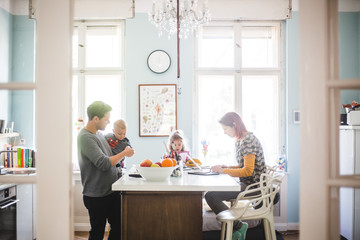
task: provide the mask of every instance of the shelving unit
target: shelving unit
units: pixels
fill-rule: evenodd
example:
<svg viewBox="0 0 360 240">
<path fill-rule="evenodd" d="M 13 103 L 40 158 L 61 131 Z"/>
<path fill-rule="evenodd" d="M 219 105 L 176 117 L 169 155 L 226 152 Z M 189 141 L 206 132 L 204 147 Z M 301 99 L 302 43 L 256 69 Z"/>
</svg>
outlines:
<svg viewBox="0 0 360 240">
<path fill-rule="evenodd" d="M 0 139 L 2 138 L 6 138 L 17 137 L 21 135 L 18 133 L 6 133 L 4 134 L 0 134 Z"/>
</svg>

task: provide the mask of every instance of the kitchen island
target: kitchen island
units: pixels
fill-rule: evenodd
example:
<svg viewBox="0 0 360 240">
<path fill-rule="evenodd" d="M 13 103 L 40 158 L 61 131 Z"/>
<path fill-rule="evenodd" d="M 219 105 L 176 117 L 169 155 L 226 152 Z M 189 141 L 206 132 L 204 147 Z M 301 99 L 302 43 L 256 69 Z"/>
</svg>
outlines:
<svg viewBox="0 0 360 240">
<path fill-rule="evenodd" d="M 127 174 L 114 183 L 112 187 L 113 191 L 121 191 L 122 211 L 122 240 L 161 239 L 171 240 L 198 239 L 202 239 L 202 205 L 203 193 L 207 191 L 240 191 L 239 185 L 234 179 L 226 174 L 205 176 L 189 174 L 185 171 L 182 177 L 170 177 L 168 180 L 160 182 L 151 182 L 144 179 L 131 177 Z M 129 172 L 133 172 L 133 168 Z"/>
</svg>

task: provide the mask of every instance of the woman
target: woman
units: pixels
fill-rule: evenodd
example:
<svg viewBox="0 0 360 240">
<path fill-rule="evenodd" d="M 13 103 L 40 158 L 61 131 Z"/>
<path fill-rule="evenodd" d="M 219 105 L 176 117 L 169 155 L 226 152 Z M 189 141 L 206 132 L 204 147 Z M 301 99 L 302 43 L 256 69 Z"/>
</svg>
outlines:
<svg viewBox="0 0 360 240">
<path fill-rule="evenodd" d="M 239 165 L 233 166 L 217 165 L 212 167 L 211 171 L 229 175 L 233 177 L 239 177 L 240 181 L 240 191 L 245 190 L 246 186 L 256 182 L 259 182 L 261 174 L 265 172 L 266 169 L 262 147 L 259 141 L 252 132 L 248 132 L 240 116 L 234 112 L 228 112 L 221 118 L 219 122 L 224 130 L 224 133 L 231 137 L 236 139 L 236 160 Z M 239 192 L 207 192 L 205 198 L 208 204 L 215 214 L 217 214 L 228 209 L 228 206 L 222 202 L 234 199 L 238 196 Z M 243 223 L 240 221 L 234 221 L 233 234 L 232 239 L 239 239 L 244 240 L 245 238 L 247 227 L 247 223 Z"/>
</svg>

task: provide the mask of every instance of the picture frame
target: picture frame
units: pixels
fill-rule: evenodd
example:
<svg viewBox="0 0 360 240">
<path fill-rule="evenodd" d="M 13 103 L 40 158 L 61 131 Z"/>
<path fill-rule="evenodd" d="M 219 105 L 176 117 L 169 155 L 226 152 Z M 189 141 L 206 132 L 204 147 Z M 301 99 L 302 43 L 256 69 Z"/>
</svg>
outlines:
<svg viewBox="0 0 360 240">
<path fill-rule="evenodd" d="M 171 132 L 177 129 L 177 103 L 176 84 L 139 84 L 138 88 L 139 104 L 139 137 L 165 137 L 169 136 Z"/>
</svg>

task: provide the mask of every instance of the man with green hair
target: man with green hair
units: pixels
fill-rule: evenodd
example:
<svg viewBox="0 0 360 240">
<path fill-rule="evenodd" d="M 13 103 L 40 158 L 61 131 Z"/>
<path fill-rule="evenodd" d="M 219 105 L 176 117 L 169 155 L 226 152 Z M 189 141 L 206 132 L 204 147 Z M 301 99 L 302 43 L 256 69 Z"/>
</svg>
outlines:
<svg viewBox="0 0 360 240">
<path fill-rule="evenodd" d="M 119 178 L 118 172 L 116 165 L 119 161 L 125 157 L 129 157 L 133 156 L 134 152 L 133 148 L 127 147 L 121 152 L 112 156 L 112 151 L 103 134 L 97 131 L 105 129 L 106 125 L 110 123 L 110 112 L 112 107 L 100 101 L 96 101 L 87 107 L 88 123 L 80 132 L 77 139 L 78 149 L 78 158 L 81 174 L 81 179 L 83 187 L 83 201 L 85 206 L 88 210 L 90 220 L 91 228 L 89 232 L 89 239 L 98 240 L 103 239 L 107 220 L 111 227 L 108 240 L 121 239 L 121 200 L 119 192 L 113 192 L 111 188 L 113 183 Z"/>
</svg>

